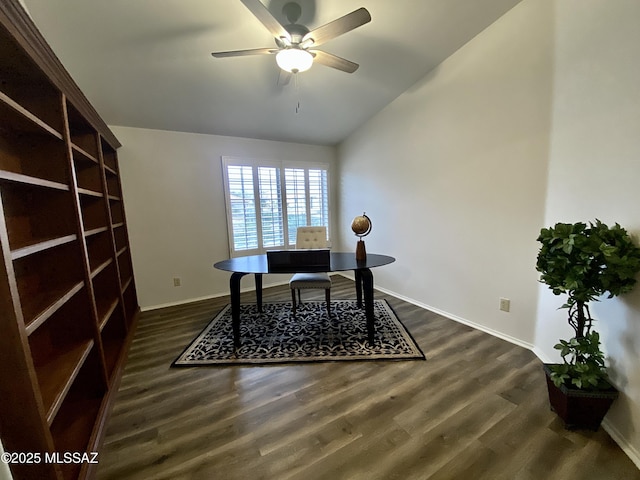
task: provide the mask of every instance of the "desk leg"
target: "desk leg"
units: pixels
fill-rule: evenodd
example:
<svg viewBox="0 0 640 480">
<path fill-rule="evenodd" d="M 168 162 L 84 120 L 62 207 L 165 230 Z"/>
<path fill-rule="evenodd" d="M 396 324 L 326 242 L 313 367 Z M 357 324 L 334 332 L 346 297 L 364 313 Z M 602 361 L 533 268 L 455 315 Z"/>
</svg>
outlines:
<svg viewBox="0 0 640 480">
<path fill-rule="evenodd" d="M 356 291 L 357 305 L 360 309 L 362 306 L 362 273 L 360 269 L 356 269 L 355 271 L 354 269 Z"/>
<path fill-rule="evenodd" d="M 257 305 L 259 314 L 263 312 L 262 307 L 262 274 L 256 273 L 255 276 L 256 298 Z"/>
<path fill-rule="evenodd" d="M 231 304 L 232 314 L 232 325 L 234 345 L 237 349 L 240 345 L 240 287 L 241 279 L 246 274 L 239 272 L 235 272 L 231 274 L 230 285 Z"/>
<path fill-rule="evenodd" d="M 375 338 L 375 324 L 374 303 L 373 276 L 371 270 L 366 268 L 358 271 L 362 272 L 361 273 L 362 285 L 364 293 L 364 299 L 365 311 L 367 322 L 368 341 L 373 346 Z"/>
</svg>

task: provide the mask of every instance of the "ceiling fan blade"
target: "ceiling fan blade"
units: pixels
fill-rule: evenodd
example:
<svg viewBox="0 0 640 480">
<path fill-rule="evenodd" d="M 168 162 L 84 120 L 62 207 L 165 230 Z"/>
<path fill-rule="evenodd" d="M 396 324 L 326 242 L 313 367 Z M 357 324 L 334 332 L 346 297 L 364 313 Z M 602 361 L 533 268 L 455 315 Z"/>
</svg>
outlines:
<svg viewBox="0 0 640 480">
<path fill-rule="evenodd" d="M 340 57 L 323 51 L 317 50 L 310 50 L 308 51 L 314 55 L 314 62 L 343 71 L 347 73 L 352 73 L 356 71 L 359 67 L 359 65 L 355 63 Z"/>
<path fill-rule="evenodd" d="M 311 31 L 304 36 L 301 43 L 312 41 L 312 46 L 318 46 L 338 36 L 348 32 L 371 21 L 371 14 L 363 7 L 354 11 L 329 23 L 319 27 Z"/>
<path fill-rule="evenodd" d="M 230 57 L 245 56 L 255 55 L 274 54 L 280 50 L 273 48 L 258 48 L 256 49 L 238 50 L 234 51 L 218 52 L 214 52 L 211 54 L 213 57 L 220 58 Z"/>
<path fill-rule="evenodd" d="M 291 41 L 291 37 L 289 33 L 275 18 L 264 5 L 258 0 L 240 0 L 251 12 L 267 29 L 276 39 L 283 38 L 290 42 Z"/>
</svg>

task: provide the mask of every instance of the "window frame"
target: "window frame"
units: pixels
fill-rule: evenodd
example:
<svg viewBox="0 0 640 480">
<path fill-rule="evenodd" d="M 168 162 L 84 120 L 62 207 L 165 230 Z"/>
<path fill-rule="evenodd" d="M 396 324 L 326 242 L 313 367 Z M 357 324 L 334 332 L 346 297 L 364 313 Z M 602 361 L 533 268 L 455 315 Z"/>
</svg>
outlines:
<svg viewBox="0 0 640 480">
<path fill-rule="evenodd" d="M 292 243 L 289 233 L 289 218 L 287 202 L 287 188 L 285 174 L 285 169 L 304 169 L 304 184 L 306 219 L 306 225 L 310 224 L 312 207 L 309 170 L 321 170 L 326 172 L 326 224 L 329 240 L 331 236 L 331 168 L 330 163 L 249 158 L 230 156 L 221 156 L 221 163 L 225 204 L 225 211 L 227 219 L 228 246 L 230 258 L 264 253 L 268 250 L 288 249 L 295 248 L 295 243 Z M 257 248 L 235 249 L 232 209 L 228 170 L 228 166 L 251 167 L 252 171 L 257 242 Z M 283 245 L 263 246 L 264 238 L 262 230 L 262 221 L 260 195 L 260 187 L 258 171 L 260 167 L 269 168 L 276 168 L 280 181 L 280 198 L 281 202 L 280 209 L 282 213 Z"/>
</svg>

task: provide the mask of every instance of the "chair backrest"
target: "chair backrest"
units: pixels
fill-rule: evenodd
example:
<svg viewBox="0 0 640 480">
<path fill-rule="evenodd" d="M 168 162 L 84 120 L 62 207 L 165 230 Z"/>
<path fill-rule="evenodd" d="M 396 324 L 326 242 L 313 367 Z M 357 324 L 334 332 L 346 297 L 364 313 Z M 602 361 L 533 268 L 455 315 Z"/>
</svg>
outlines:
<svg viewBox="0 0 640 480">
<path fill-rule="evenodd" d="M 324 226 L 304 226 L 297 228 L 296 239 L 296 249 L 320 249 L 328 247 L 327 234 L 327 228 Z"/>
<path fill-rule="evenodd" d="M 268 268 L 270 273 L 286 273 L 309 272 L 325 272 L 330 270 L 330 251 L 327 249 L 314 249 L 309 250 L 285 250 L 267 251 L 267 256 Z"/>
</svg>

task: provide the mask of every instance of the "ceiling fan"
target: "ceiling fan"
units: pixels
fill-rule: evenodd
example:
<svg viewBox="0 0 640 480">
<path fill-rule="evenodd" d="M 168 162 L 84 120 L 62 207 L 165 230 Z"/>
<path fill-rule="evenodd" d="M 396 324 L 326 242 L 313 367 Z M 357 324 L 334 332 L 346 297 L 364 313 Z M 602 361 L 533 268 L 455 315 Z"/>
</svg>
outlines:
<svg viewBox="0 0 640 480">
<path fill-rule="evenodd" d="M 287 72 L 295 74 L 309 69 L 314 62 L 349 73 L 354 73 L 360 65 L 327 52 L 314 49 L 318 46 L 371 21 L 371 16 L 365 8 L 360 8 L 331 22 L 310 31 L 306 26 L 295 23 L 299 20 L 301 13 L 301 7 L 295 2 L 286 3 L 283 8 L 283 12 L 290 24 L 282 25 L 259 0 L 240 0 L 249 9 L 274 37 L 277 48 L 262 48 L 221 52 L 215 52 L 211 54 L 217 58 L 257 55 L 276 55 L 276 62 L 281 69 Z"/>
</svg>

